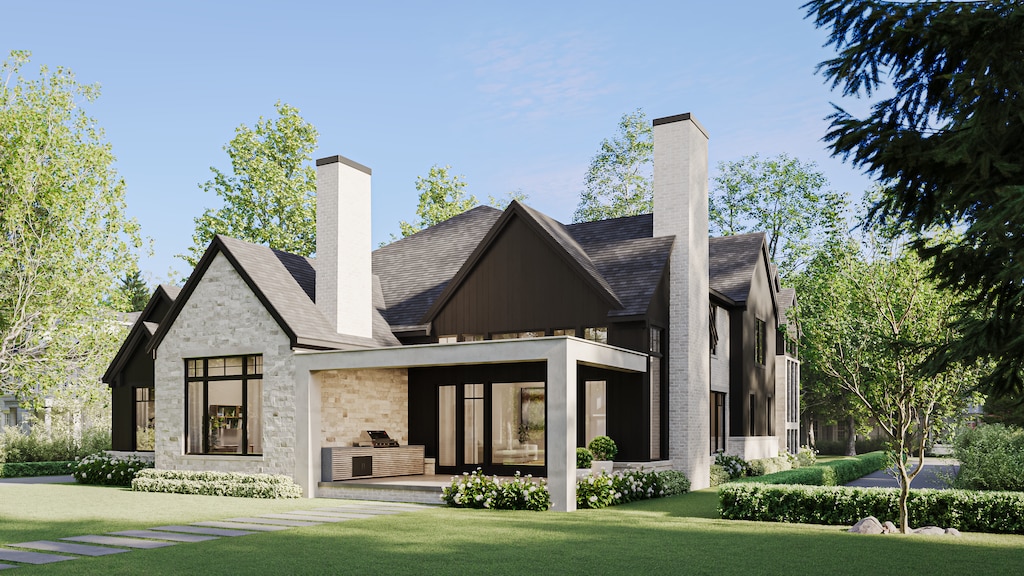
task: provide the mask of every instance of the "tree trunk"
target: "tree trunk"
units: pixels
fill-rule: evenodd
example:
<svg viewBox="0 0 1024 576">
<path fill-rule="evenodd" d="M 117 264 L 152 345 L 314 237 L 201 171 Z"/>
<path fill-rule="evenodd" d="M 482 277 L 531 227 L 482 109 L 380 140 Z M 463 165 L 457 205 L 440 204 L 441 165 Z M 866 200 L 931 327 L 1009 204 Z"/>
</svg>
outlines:
<svg viewBox="0 0 1024 576">
<path fill-rule="evenodd" d="M 896 455 L 897 460 L 896 465 L 898 471 L 900 488 L 899 511 L 899 521 L 900 531 L 903 535 L 909 532 L 908 504 L 907 503 L 909 494 L 910 480 L 907 470 L 905 457 L 906 452 L 904 447 L 900 445 L 900 449 Z"/>
<path fill-rule="evenodd" d="M 848 456 L 857 456 L 856 445 L 856 423 L 854 418 L 852 415 L 847 418 L 847 443 L 845 455 Z"/>
<path fill-rule="evenodd" d="M 808 447 L 815 451 L 816 441 L 814 433 L 814 427 L 815 419 L 812 417 L 807 419 L 807 437 Z"/>
</svg>

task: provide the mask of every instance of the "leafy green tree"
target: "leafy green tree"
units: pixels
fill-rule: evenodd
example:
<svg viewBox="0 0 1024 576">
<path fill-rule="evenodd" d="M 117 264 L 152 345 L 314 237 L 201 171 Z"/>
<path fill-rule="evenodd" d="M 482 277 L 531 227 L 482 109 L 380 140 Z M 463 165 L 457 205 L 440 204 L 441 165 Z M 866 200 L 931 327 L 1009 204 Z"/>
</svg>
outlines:
<svg viewBox="0 0 1024 576">
<path fill-rule="evenodd" d="M 818 65 L 825 78 L 845 96 L 871 99 L 871 111 L 859 117 L 837 106 L 826 138 L 833 152 L 887 185 L 872 214 L 877 219 L 892 221 L 919 237 L 913 247 L 931 263 L 930 272 L 942 285 L 970 295 L 957 327 L 958 339 L 935 356 L 929 367 L 934 372 L 961 361 L 992 357 L 996 366 L 987 380 L 988 388 L 997 394 L 1024 394 L 1024 235 L 1020 214 L 1024 214 L 1024 101 L 1020 95 L 1024 80 L 1024 3 L 1012 1 L 949 2 L 885 2 L 878 0 L 813 0 L 804 5 L 816 26 L 826 29 L 837 56 Z M 932 243 L 928 237 L 933 229 L 956 229 L 960 233 Z"/>
<path fill-rule="evenodd" d="M 825 189 L 829 182 L 813 162 L 804 162 L 783 154 L 772 158 L 762 159 L 757 155 L 747 156 L 737 161 L 720 163 L 709 200 L 709 222 L 712 233 L 731 235 L 757 231 L 766 233 L 770 258 L 779 268 L 780 275 L 785 278 L 806 263 L 813 254 L 815 247 L 821 245 L 829 236 L 841 232 L 844 223 L 845 197 Z"/>
<path fill-rule="evenodd" d="M 98 86 L 79 84 L 70 70 L 61 67 L 51 70 L 43 65 L 36 74 L 21 74 L 30 59 L 30 52 L 14 51 L 0 66 L 0 190 L 0 394 L 12 394 L 29 404 L 40 404 L 44 397 L 69 397 L 79 404 L 107 397 L 99 378 L 125 333 L 108 303 L 118 301 L 117 278 L 138 267 L 136 251 L 141 247 L 138 225 L 125 215 L 125 184 L 113 168 L 115 158 L 98 125 L 82 108 L 100 96 Z"/>
<path fill-rule="evenodd" d="M 836 274 L 813 277 L 811 288 L 800 294 L 800 319 L 804 334 L 803 359 L 837 386 L 854 396 L 886 434 L 895 457 L 893 462 L 901 488 L 899 521 L 902 533 L 907 531 L 907 499 L 910 483 L 922 468 L 925 449 L 929 441 L 945 423 L 964 414 L 978 374 L 974 368 L 956 364 L 932 376 L 923 376 L 916 370 L 931 351 L 948 343 L 955 335 L 953 324 L 958 297 L 939 287 L 927 277 L 927 266 L 912 252 L 895 243 L 871 238 L 866 255 L 848 251 L 835 263 Z M 908 462 L 913 453 L 918 453 L 916 467 L 911 468 Z"/>
<path fill-rule="evenodd" d="M 402 220 L 399 225 L 402 237 L 407 237 L 426 228 L 442 222 L 473 208 L 479 204 L 476 197 L 465 192 L 466 183 L 462 175 L 452 174 L 450 165 L 441 166 L 435 165 L 430 168 L 426 177 L 417 176 L 415 187 L 420 193 L 416 214 L 419 218 L 414 224 Z"/>
<path fill-rule="evenodd" d="M 120 284 L 118 289 L 125 304 L 124 311 L 129 312 L 135 312 L 142 311 L 149 301 L 151 294 L 149 289 L 142 277 L 141 270 L 135 269 L 124 274 L 119 280 Z"/>
<path fill-rule="evenodd" d="M 311 161 L 317 143 L 318 131 L 299 115 L 298 109 L 278 101 L 275 105 L 278 117 L 269 119 L 260 117 L 253 129 L 242 123 L 235 131 L 235 136 L 224 148 L 230 158 L 231 171 L 227 173 L 211 166 L 214 178 L 199 186 L 206 192 L 213 192 L 224 201 L 220 208 L 207 210 L 195 219 L 196 227 L 189 253 L 179 256 L 194 267 L 215 234 L 221 234 L 288 252 L 308 256 L 315 252 L 316 173 Z"/>
<path fill-rule="evenodd" d="M 625 114 L 620 118 L 617 136 L 602 141 L 598 153 L 593 157 L 585 179 L 585 186 L 573 218 L 573 222 L 586 222 L 649 213 L 653 211 L 653 129 L 642 109 L 638 109 L 633 112 Z"/>
</svg>

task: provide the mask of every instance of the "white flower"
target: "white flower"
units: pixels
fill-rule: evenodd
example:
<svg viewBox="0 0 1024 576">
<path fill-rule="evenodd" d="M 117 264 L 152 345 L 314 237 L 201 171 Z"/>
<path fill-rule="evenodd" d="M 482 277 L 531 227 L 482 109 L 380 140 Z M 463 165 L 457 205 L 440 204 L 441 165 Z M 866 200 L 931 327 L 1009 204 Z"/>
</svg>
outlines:
<svg viewBox="0 0 1024 576">
<path fill-rule="evenodd" d="M 589 499 L 589 501 L 593 503 L 597 501 L 597 497 L 596 495 L 592 495 Z"/>
<path fill-rule="evenodd" d="M 475 500 L 477 501 L 481 501 L 483 498 L 482 494 L 478 494 L 475 496 Z"/>
</svg>

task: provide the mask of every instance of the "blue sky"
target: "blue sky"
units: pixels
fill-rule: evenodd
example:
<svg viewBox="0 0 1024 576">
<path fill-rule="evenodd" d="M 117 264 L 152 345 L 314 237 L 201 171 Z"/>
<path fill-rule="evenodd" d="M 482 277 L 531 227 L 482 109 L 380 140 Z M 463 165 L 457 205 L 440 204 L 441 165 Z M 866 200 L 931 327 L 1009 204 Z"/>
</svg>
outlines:
<svg viewBox="0 0 1024 576">
<path fill-rule="evenodd" d="M 416 178 L 435 164 L 450 164 L 481 200 L 517 189 L 529 194 L 529 204 L 567 223 L 571 219 L 589 161 L 603 138 L 613 136 L 619 116 L 640 107 L 652 118 L 690 112 L 709 130 L 712 177 L 717 163 L 756 153 L 766 156 L 784 153 L 817 163 L 835 190 L 859 194 L 870 186 L 869 180 L 828 153 L 823 142 L 831 102 L 840 99 L 813 70 L 832 52 L 822 47 L 826 35 L 803 18 L 802 1 L 464 2 L 66 2 L 2 0 L 4 55 L 12 49 L 32 50 L 32 64 L 71 67 L 80 82 L 101 84 L 102 97 L 86 109 L 104 129 L 118 159 L 117 170 L 126 181 L 128 210 L 153 242 L 153 254 L 140 263 L 150 282 L 166 280 L 170 268 L 186 274 L 186 264 L 175 256 L 188 250 L 196 216 L 219 201 L 198 187 L 211 177 L 209 167 L 230 168 L 223 149 L 238 125 L 273 115 L 277 99 L 295 106 L 321 132 L 317 157 L 340 154 L 373 168 L 373 244 L 398 231 L 398 220 L 414 220 Z"/>
</svg>

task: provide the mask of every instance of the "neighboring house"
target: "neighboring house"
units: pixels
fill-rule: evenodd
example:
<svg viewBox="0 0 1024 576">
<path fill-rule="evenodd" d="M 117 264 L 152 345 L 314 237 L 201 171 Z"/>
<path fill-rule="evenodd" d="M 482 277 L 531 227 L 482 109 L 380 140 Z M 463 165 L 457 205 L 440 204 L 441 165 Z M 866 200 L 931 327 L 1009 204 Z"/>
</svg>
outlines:
<svg viewBox="0 0 1024 576">
<path fill-rule="evenodd" d="M 547 477 L 555 510 L 575 509 L 575 448 L 603 433 L 619 444 L 618 461 L 685 471 L 695 488 L 708 486 L 713 451 L 720 448 L 750 458 L 774 455 L 787 446 L 783 411 L 794 405 L 776 368 L 796 359 L 776 343 L 782 305 L 762 234 L 708 240 L 707 134 L 689 114 L 655 120 L 654 214 L 566 226 L 516 201 L 503 211 L 482 206 L 370 253 L 370 169 L 337 155 L 317 161 L 317 258 L 311 259 L 217 235 L 179 293 L 161 286 L 103 379 L 113 387 L 115 449 L 139 449 L 135 437 L 145 414 L 154 417 L 157 468 L 281 473 L 293 476 L 308 496 L 330 493 L 331 484 L 319 480 L 331 450 L 353 446 L 365 430 L 386 430 L 403 445 L 417 445 L 439 474 L 481 469 L 494 474 L 531 473 Z M 366 462 L 344 455 L 344 474 L 360 476 Z"/>
</svg>

